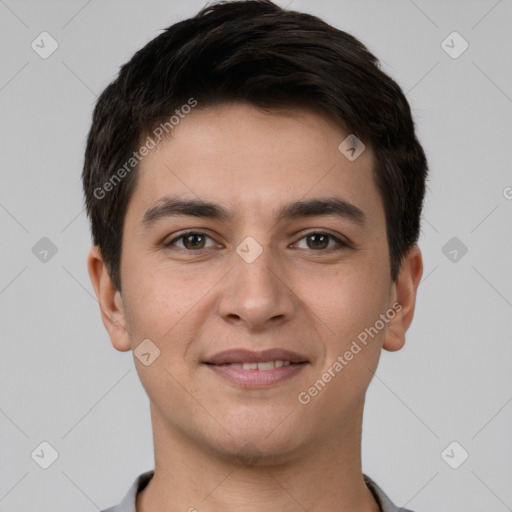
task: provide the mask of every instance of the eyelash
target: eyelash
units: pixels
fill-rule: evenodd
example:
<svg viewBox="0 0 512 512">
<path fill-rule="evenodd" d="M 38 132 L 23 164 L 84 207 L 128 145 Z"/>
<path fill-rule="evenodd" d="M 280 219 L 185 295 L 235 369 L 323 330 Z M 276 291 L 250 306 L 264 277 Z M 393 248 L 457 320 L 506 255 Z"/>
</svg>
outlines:
<svg viewBox="0 0 512 512">
<path fill-rule="evenodd" d="M 326 235 L 338 244 L 339 248 L 330 248 L 314 250 L 315 249 L 305 249 L 315 252 L 330 252 L 333 250 L 340 250 L 350 248 L 350 244 L 342 240 L 338 237 L 328 232 L 320 231 L 314 231 L 306 234 L 301 237 L 298 241 L 300 241 L 312 235 Z M 205 236 L 213 240 L 210 236 L 203 232 L 192 230 L 180 234 L 180 235 L 168 242 L 164 243 L 164 247 L 170 249 L 176 242 L 185 238 L 191 235 L 198 235 Z M 212 247 L 208 247 L 194 250 L 195 249 L 191 249 L 183 248 L 179 247 L 178 249 L 192 253 L 194 252 L 197 253 L 210 249 Z"/>
</svg>

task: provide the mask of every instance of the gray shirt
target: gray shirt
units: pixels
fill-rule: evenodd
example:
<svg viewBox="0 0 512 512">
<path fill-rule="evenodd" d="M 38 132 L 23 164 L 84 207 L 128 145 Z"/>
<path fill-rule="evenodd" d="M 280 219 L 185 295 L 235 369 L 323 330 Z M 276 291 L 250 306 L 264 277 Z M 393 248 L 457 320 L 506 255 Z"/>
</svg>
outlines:
<svg viewBox="0 0 512 512">
<path fill-rule="evenodd" d="M 154 473 L 154 470 L 150 470 L 138 476 L 123 499 L 118 505 L 102 511 L 100 512 L 136 512 L 135 506 L 137 493 L 143 490 L 149 482 Z M 365 475 L 363 475 L 366 484 L 374 496 L 380 507 L 382 512 L 413 512 L 411 510 L 396 507 L 375 482 Z"/>
</svg>

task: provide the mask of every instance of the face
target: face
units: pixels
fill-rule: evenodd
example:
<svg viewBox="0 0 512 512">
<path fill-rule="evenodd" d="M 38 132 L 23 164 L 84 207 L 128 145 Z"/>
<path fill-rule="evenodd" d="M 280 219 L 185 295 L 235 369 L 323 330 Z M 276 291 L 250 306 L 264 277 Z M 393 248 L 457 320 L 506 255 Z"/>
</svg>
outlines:
<svg viewBox="0 0 512 512">
<path fill-rule="evenodd" d="M 315 449 L 359 421 L 367 388 L 383 347 L 392 350 L 399 349 L 412 314 L 407 304 L 400 312 L 391 308 L 401 295 L 409 302 L 422 270 L 418 260 L 413 278 L 391 281 L 384 208 L 373 178 L 374 154 L 369 146 L 352 162 L 338 148 L 349 134 L 328 119 L 306 110 L 266 113 L 248 105 L 232 104 L 191 111 L 174 129 L 171 136 L 141 161 L 136 188 L 128 206 L 124 225 L 121 270 L 122 293 L 113 291 L 111 303 L 103 293 L 104 320 L 117 350 L 135 349 L 146 339 L 147 366 L 135 357 L 139 377 L 150 399 L 153 419 L 174 435 L 186 435 L 205 448 L 225 454 L 241 453 L 248 446 L 260 453 L 271 453 L 278 457 Z M 100 259 L 90 256 L 90 270 L 97 293 L 112 289 Z"/>
</svg>

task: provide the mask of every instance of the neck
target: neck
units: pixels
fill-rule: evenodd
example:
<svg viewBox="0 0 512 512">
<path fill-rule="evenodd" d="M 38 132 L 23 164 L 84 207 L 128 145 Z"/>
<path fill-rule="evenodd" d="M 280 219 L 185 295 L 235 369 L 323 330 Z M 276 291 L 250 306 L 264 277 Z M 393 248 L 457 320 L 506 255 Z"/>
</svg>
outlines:
<svg viewBox="0 0 512 512">
<path fill-rule="evenodd" d="M 357 510 L 361 512 L 379 512 L 379 507 L 372 494 L 363 481 L 360 456 L 362 411 L 356 424 L 341 426 L 335 437 L 322 439 L 285 454 L 276 455 L 252 453 L 248 444 L 246 456 L 236 456 L 212 450 L 210 446 L 202 446 L 185 434 L 172 429 L 152 406 L 151 410 L 155 451 L 155 473 L 148 485 L 137 497 L 136 512 L 150 512 L 156 510 L 178 510 L 192 512 L 229 512 L 233 511 L 254 512 L 267 511 L 272 512 L 325 511 L 347 512 Z"/>
</svg>

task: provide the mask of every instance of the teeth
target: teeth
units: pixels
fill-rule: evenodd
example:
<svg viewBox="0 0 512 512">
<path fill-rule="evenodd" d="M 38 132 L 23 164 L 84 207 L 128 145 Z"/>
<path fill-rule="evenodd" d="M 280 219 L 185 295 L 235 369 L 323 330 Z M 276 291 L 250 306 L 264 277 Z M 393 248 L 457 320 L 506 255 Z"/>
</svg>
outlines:
<svg viewBox="0 0 512 512">
<path fill-rule="evenodd" d="M 291 364 L 290 361 L 274 360 L 276 361 L 269 361 L 257 363 L 230 363 L 229 366 L 245 370 L 271 370 L 275 368 L 279 368 L 283 366 L 287 366 Z"/>
<path fill-rule="evenodd" d="M 261 362 L 257 364 L 258 370 L 270 370 L 275 368 L 275 366 L 274 361 L 270 361 L 266 362 Z"/>
</svg>

